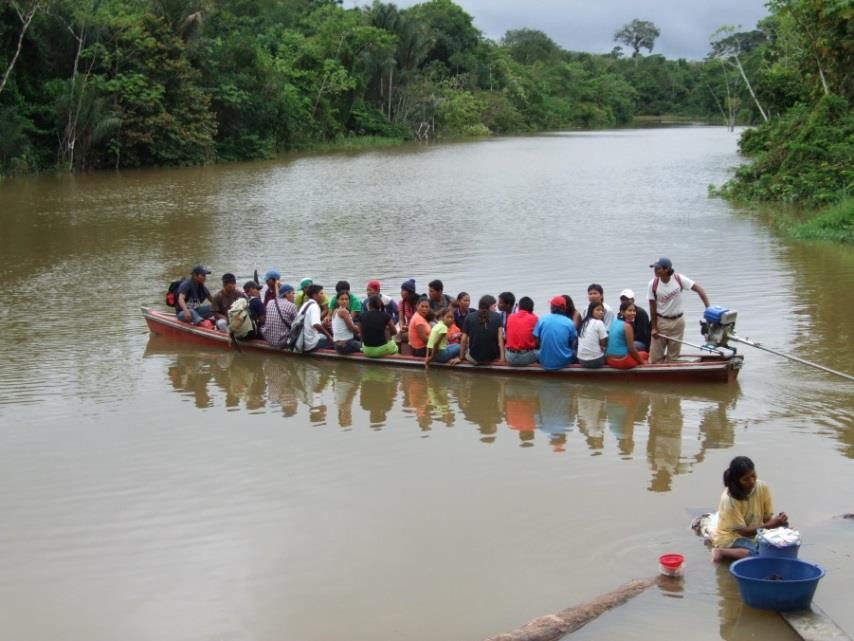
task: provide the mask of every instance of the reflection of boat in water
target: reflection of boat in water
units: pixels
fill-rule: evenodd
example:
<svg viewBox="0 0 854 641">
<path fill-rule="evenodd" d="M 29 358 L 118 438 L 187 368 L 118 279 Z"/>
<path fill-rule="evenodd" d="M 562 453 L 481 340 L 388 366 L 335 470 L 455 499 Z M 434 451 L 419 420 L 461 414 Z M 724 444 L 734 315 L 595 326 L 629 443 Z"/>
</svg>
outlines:
<svg viewBox="0 0 854 641">
<path fill-rule="evenodd" d="M 650 476 L 650 491 L 669 492 L 676 477 L 686 474 L 703 461 L 707 450 L 734 446 L 736 422 L 730 416 L 741 393 L 738 386 L 680 384 L 678 388 L 657 385 L 579 384 L 567 379 L 537 379 L 513 376 L 470 376 L 463 370 L 368 367 L 354 360 L 286 359 L 255 352 L 240 353 L 185 344 L 152 334 L 144 357 L 164 360 L 169 386 L 200 408 L 275 414 L 314 426 L 337 426 L 344 430 L 369 429 L 375 431 L 415 428 L 415 433 L 425 438 L 435 430 L 475 428 L 474 435 L 484 444 L 515 442 L 524 449 L 539 445 L 570 456 L 583 452 L 626 460 L 646 459 Z"/>
<path fill-rule="evenodd" d="M 484 365 L 476 366 L 464 363 L 454 366 L 457 371 L 499 372 L 503 374 L 518 376 L 539 376 L 553 378 L 570 378 L 580 381 L 609 380 L 618 381 L 722 383 L 734 382 L 743 363 L 743 357 L 736 355 L 728 358 L 703 355 L 683 358 L 675 362 L 646 365 L 626 370 L 604 367 L 597 369 L 586 369 L 576 364 L 557 371 L 545 371 L 537 365 L 518 367 L 495 365 Z M 146 308 L 141 309 L 151 332 L 185 342 L 231 349 L 230 338 L 225 334 L 215 330 L 198 327 L 176 320 L 175 315 Z M 270 353 L 293 357 L 330 359 L 424 368 L 423 358 L 400 355 L 372 359 L 360 354 L 340 355 L 332 350 L 318 350 L 309 354 L 297 354 L 274 347 L 261 340 L 240 342 L 240 349 Z M 436 363 L 433 367 L 450 367 Z"/>
</svg>

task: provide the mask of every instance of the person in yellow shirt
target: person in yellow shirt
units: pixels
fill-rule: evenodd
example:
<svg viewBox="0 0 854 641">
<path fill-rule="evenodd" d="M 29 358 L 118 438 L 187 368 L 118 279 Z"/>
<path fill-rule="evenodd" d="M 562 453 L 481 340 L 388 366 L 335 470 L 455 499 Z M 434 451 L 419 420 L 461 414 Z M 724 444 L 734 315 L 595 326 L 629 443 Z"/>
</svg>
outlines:
<svg viewBox="0 0 854 641">
<path fill-rule="evenodd" d="M 738 559 L 757 554 L 758 548 L 755 538 L 758 530 L 764 528 L 769 529 L 788 525 L 788 516 L 782 512 L 774 516 L 772 498 L 768 486 L 757 478 L 754 463 L 748 457 L 738 456 L 733 459 L 723 475 L 723 482 L 726 487 L 721 496 L 719 505 L 717 526 L 712 533 L 713 548 L 712 553 L 712 560 L 718 563 L 726 559 Z"/>
</svg>

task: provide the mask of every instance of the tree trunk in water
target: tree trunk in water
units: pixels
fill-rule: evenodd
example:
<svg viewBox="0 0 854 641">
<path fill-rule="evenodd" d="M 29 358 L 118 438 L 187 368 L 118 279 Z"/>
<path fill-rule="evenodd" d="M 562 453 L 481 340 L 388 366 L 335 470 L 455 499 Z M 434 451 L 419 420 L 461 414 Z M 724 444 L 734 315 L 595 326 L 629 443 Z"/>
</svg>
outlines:
<svg viewBox="0 0 854 641">
<path fill-rule="evenodd" d="M 61 141 L 60 156 L 60 163 L 67 165 L 69 169 L 74 169 L 74 155 L 77 136 L 77 128 L 83 97 L 83 87 L 79 92 L 79 96 L 76 101 L 79 69 L 79 64 L 85 40 L 85 26 L 82 27 L 79 36 L 68 26 L 69 30 L 77 41 L 77 45 L 71 80 L 71 93 L 66 124 Z"/>
<path fill-rule="evenodd" d="M 735 117 L 734 114 L 734 103 L 730 88 L 730 84 L 728 76 L 726 72 L 726 65 L 724 61 L 720 60 L 722 67 L 723 75 L 725 80 L 725 84 L 727 95 L 726 105 L 729 113 L 727 125 L 730 131 L 734 130 Z"/>
<path fill-rule="evenodd" d="M 565 635 L 577 630 L 607 611 L 622 604 L 656 584 L 656 579 L 633 580 L 614 590 L 585 603 L 562 610 L 556 613 L 539 617 L 508 633 L 490 637 L 484 641 L 556 641 Z"/>
<path fill-rule="evenodd" d="M 738 56 L 736 54 L 734 57 L 738 68 L 745 83 L 751 95 L 765 122 L 769 120 L 756 95 L 748 79 Z"/>
<path fill-rule="evenodd" d="M 716 105 L 721 113 L 725 123 L 729 122 L 728 121 L 727 115 L 722 106 L 714 91 L 709 83 L 706 83 L 706 85 L 709 90 L 715 101 Z"/>
<path fill-rule="evenodd" d="M 388 119 L 391 123 L 392 117 L 392 106 L 393 84 L 393 67 L 389 69 L 389 81 L 388 85 L 389 89 L 388 96 Z"/>
<path fill-rule="evenodd" d="M 19 17 L 22 22 L 22 27 L 18 39 L 16 51 L 6 70 L 0 83 L 0 94 L 3 90 L 22 50 L 23 40 L 33 18 L 41 2 L 36 2 L 26 14 L 23 14 L 15 7 Z"/>
</svg>

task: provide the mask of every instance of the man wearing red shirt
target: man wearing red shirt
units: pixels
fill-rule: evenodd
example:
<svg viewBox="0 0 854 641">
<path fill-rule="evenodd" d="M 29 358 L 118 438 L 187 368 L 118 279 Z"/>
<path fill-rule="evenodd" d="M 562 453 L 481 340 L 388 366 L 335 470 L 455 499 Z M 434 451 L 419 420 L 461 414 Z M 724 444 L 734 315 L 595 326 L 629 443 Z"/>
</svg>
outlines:
<svg viewBox="0 0 854 641">
<path fill-rule="evenodd" d="M 538 317 L 533 313 L 534 303 L 530 297 L 525 296 L 518 301 L 518 311 L 508 316 L 506 327 L 506 341 L 505 345 L 506 359 L 510 366 L 526 366 L 538 361 L 537 341 L 532 332 L 538 321 Z"/>
</svg>

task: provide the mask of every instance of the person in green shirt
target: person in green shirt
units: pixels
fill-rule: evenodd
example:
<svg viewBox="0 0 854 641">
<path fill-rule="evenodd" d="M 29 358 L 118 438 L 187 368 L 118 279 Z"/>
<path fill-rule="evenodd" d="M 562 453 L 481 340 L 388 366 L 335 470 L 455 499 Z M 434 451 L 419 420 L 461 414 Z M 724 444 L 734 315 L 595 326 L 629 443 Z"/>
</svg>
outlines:
<svg viewBox="0 0 854 641">
<path fill-rule="evenodd" d="M 438 363 L 446 363 L 452 366 L 460 362 L 460 343 L 448 344 L 448 335 L 449 327 L 454 324 L 454 308 L 448 307 L 439 311 L 437 315 L 438 320 L 431 330 L 427 345 L 427 352 L 425 358 L 425 367 L 429 367 L 430 363 L 434 361 Z"/>
<path fill-rule="evenodd" d="M 337 307 L 337 300 L 338 296 L 345 293 L 348 294 L 350 302 L 349 305 L 349 311 L 354 322 L 358 322 L 358 317 L 362 310 L 362 303 L 357 296 L 350 295 L 350 285 L 348 281 L 341 280 L 336 285 L 336 294 L 331 299 L 328 304 L 328 306 L 330 313 Z"/>
</svg>

